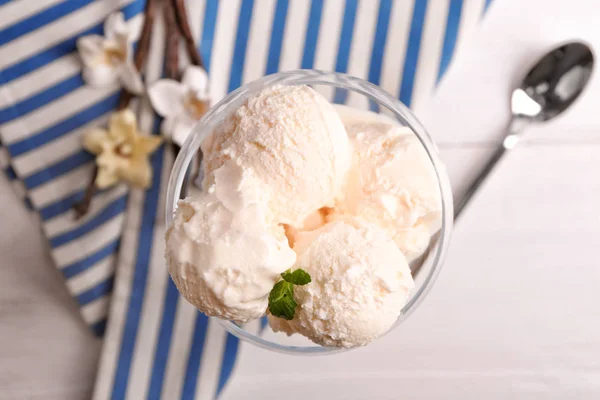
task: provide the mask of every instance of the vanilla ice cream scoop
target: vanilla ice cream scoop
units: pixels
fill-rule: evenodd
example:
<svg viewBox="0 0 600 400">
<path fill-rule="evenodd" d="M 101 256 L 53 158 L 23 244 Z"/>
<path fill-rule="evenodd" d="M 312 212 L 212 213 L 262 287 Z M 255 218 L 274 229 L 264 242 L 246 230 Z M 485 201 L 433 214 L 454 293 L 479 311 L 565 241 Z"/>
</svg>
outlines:
<svg viewBox="0 0 600 400">
<path fill-rule="evenodd" d="M 251 169 L 257 178 L 256 182 L 269 198 L 269 208 L 279 223 L 300 227 L 309 215 L 324 206 L 333 206 L 335 199 L 339 194 L 350 165 L 350 150 L 348 138 L 341 120 L 332 105 L 324 98 L 308 86 L 279 86 L 268 88 L 251 98 L 223 121 L 203 142 L 201 146 L 204 156 L 205 188 L 214 182 L 214 172 L 228 160 L 236 160 L 243 169 Z"/>
<path fill-rule="evenodd" d="M 229 161 L 215 172 L 216 182 L 200 195 L 179 201 L 173 223 L 166 235 L 166 257 L 169 271 L 180 293 L 191 303 L 207 315 L 240 322 L 244 322 L 264 316 L 267 308 L 269 292 L 280 277 L 280 273 L 291 267 L 296 259 L 295 253 L 289 246 L 282 227 L 276 225 L 261 197 L 262 193 L 256 191 L 256 184 L 250 171 L 246 171 L 233 161 Z"/>
<path fill-rule="evenodd" d="M 334 213 L 329 216 L 329 220 L 335 220 L 340 214 L 358 216 L 385 229 L 394 240 L 409 262 L 418 257 L 426 250 L 431 237 L 441 226 L 442 207 L 440 190 L 433 165 L 420 141 L 408 127 L 402 127 L 389 118 L 374 113 L 354 110 L 350 111 L 345 107 L 336 106 L 346 127 L 353 151 L 353 160 L 344 192 L 344 198 L 336 205 Z"/>
<path fill-rule="evenodd" d="M 300 333 L 320 345 L 350 348 L 366 345 L 389 330 L 398 318 L 414 284 L 409 267 L 405 258 L 392 239 L 380 228 L 356 218 L 349 218 L 332 222 L 317 230 L 298 234 L 294 248 L 299 257 L 293 269 L 301 268 L 310 274 L 312 280 L 309 284 L 294 287 L 294 297 L 298 304 L 294 318 L 288 321 L 268 315 L 272 330 L 289 334 Z"/>
</svg>

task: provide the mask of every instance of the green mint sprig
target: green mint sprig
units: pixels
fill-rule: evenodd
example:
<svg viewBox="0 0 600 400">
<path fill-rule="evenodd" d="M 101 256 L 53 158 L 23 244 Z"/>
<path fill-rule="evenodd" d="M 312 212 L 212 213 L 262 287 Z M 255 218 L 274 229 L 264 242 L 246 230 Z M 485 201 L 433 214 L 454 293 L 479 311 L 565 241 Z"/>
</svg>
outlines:
<svg viewBox="0 0 600 400">
<path fill-rule="evenodd" d="M 294 317 L 297 304 L 293 296 L 293 291 L 294 285 L 302 286 L 311 282 L 311 277 L 307 272 L 301 269 L 298 269 L 294 271 L 288 270 L 282 273 L 281 275 L 283 279 L 275 284 L 269 295 L 269 311 L 273 316 L 287 320 L 292 320 Z"/>
</svg>

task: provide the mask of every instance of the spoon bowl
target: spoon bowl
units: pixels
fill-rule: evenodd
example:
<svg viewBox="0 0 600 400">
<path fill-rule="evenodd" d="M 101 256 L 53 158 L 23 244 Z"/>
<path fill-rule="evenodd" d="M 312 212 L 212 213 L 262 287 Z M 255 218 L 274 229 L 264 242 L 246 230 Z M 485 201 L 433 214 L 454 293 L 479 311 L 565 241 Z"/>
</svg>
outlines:
<svg viewBox="0 0 600 400">
<path fill-rule="evenodd" d="M 515 97 L 521 98 L 520 93 L 524 94 L 530 101 L 538 104 L 538 112 L 532 116 L 537 121 L 546 121 L 551 119 L 563 112 L 579 97 L 589 80 L 594 63 L 594 59 L 591 49 L 585 44 L 581 42 L 569 42 L 550 51 L 539 60 L 526 75 L 521 84 L 513 93 L 513 100 Z M 524 97 L 522 101 L 512 102 L 512 113 L 516 116 L 525 115 L 532 110 Z"/>
</svg>

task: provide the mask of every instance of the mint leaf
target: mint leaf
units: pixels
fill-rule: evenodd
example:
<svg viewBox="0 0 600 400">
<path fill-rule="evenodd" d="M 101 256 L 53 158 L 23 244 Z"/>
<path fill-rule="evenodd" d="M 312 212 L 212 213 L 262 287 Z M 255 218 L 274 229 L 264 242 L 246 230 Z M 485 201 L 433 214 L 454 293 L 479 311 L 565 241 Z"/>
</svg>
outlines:
<svg viewBox="0 0 600 400">
<path fill-rule="evenodd" d="M 284 280 L 282 280 L 275 284 L 269 295 L 269 310 L 272 315 L 287 320 L 292 320 L 294 316 L 297 304 L 293 296 L 293 285 Z"/>
<path fill-rule="evenodd" d="M 284 271 L 281 275 L 284 280 L 289 283 L 302 286 L 307 284 L 311 282 L 311 277 L 307 272 L 302 269 L 298 269 L 290 273 L 290 270 Z"/>
<path fill-rule="evenodd" d="M 311 278 L 309 274 L 302 269 L 298 269 L 292 272 L 290 269 L 282 273 L 281 275 L 283 279 L 275 284 L 269 295 L 269 310 L 272 315 L 287 320 L 292 320 L 294 317 L 297 304 L 293 296 L 293 291 L 294 285 L 304 285 L 311 282 Z"/>
</svg>

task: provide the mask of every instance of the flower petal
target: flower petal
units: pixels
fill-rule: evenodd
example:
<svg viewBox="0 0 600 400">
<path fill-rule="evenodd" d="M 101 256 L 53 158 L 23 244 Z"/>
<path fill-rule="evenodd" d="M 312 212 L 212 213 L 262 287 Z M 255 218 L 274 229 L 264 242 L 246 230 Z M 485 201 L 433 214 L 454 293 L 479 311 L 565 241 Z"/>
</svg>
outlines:
<svg viewBox="0 0 600 400">
<path fill-rule="evenodd" d="M 95 181 L 95 185 L 100 189 L 104 189 L 114 185 L 119 181 L 119 178 L 115 171 L 109 168 L 99 167 L 98 166 L 98 170 Z"/>
<path fill-rule="evenodd" d="M 134 142 L 137 131 L 137 122 L 136 117 L 132 110 L 128 109 L 128 108 L 112 114 L 109 123 L 109 134 L 115 143 L 122 143 L 126 141 L 132 143 Z"/>
<path fill-rule="evenodd" d="M 89 68 L 84 68 L 82 73 L 82 77 L 85 83 L 91 86 L 96 87 L 104 87 L 113 85 L 118 82 L 118 76 L 114 68 L 104 64 L 98 64 Z"/>
<path fill-rule="evenodd" d="M 135 67 L 132 62 L 125 62 L 118 67 L 117 71 L 122 85 L 130 92 L 138 95 L 143 93 L 144 89 L 144 85 L 140 74 Z"/>
<path fill-rule="evenodd" d="M 141 14 L 139 14 L 138 17 L 130 19 L 126 23 L 128 27 L 129 32 L 128 33 L 128 38 L 129 42 L 136 42 L 140 37 L 143 26 L 144 20 L 144 16 Z"/>
<path fill-rule="evenodd" d="M 135 156 L 145 157 L 155 151 L 159 146 L 163 140 L 161 136 L 153 135 L 139 135 L 135 144 L 133 151 Z"/>
<path fill-rule="evenodd" d="M 185 89 L 183 85 L 176 81 L 171 79 L 162 79 L 157 81 L 149 87 L 148 94 L 153 107 L 157 113 L 163 117 L 175 117 L 185 112 L 184 103 L 185 93 Z"/>
<path fill-rule="evenodd" d="M 197 121 L 193 120 L 193 119 L 186 116 L 177 119 L 177 122 L 174 127 L 172 131 L 172 141 L 182 147 L 185 141 L 190 134 Z"/>
<path fill-rule="evenodd" d="M 165 117 L 162 122 L 160 127 L 161 135 L 166 138 L 170 139 L 172 135 L 172 132 L 177 121 L 176 122 L 176 117 Z"/>
<path fill-rule="evenodd" d="M 104 23 L 104 36 L 110 40 L 116 38 L 117 35 L 121 34 L 125 34 L 127 37 L 128 28 L 126 23 L 122 12 L 114 12 L 108 16 Z"/>
<path fill-rule="evenodd" d="M 96 65 L 104 50 L 104 37 L 97 35 L 87 35 L 78 38 L 76 44 L 78 51 L 83 63 L 87 68 L 92 67 Z"/>
<path fill-rule="evenodd" d="M 84 149 L 94 154 L 99 154 L 103 151 L 103 147 L 104 143 L 108 143 L 110 140 L 108 133 L 105 129 L 97 128 L 91 128 L 84 133 L 82 140 L 82 144 Z"/>
<path fill-rule="evenodd" d="M 129 164 L 127 168 L 121 171 L 121 177 L 126 181 L 137 187 L 146 188 L 150 187 L 152 181 L 153 171 L 151 165 L 149 161 L 146 157 L 142 157 L 138 158 L 135 157 L 131 159 Z"/>
<path fill-rule="evenodd" d="M 199 99 L 206 100 L 209 98 L 209 93 L 208 76 L 204 68 L 198 66 L 190 65 L 186 69 L 182 79 L 182 83 L 186 89 L 188 89 L 193 92 L 195 96 Z"/>
</svg>

